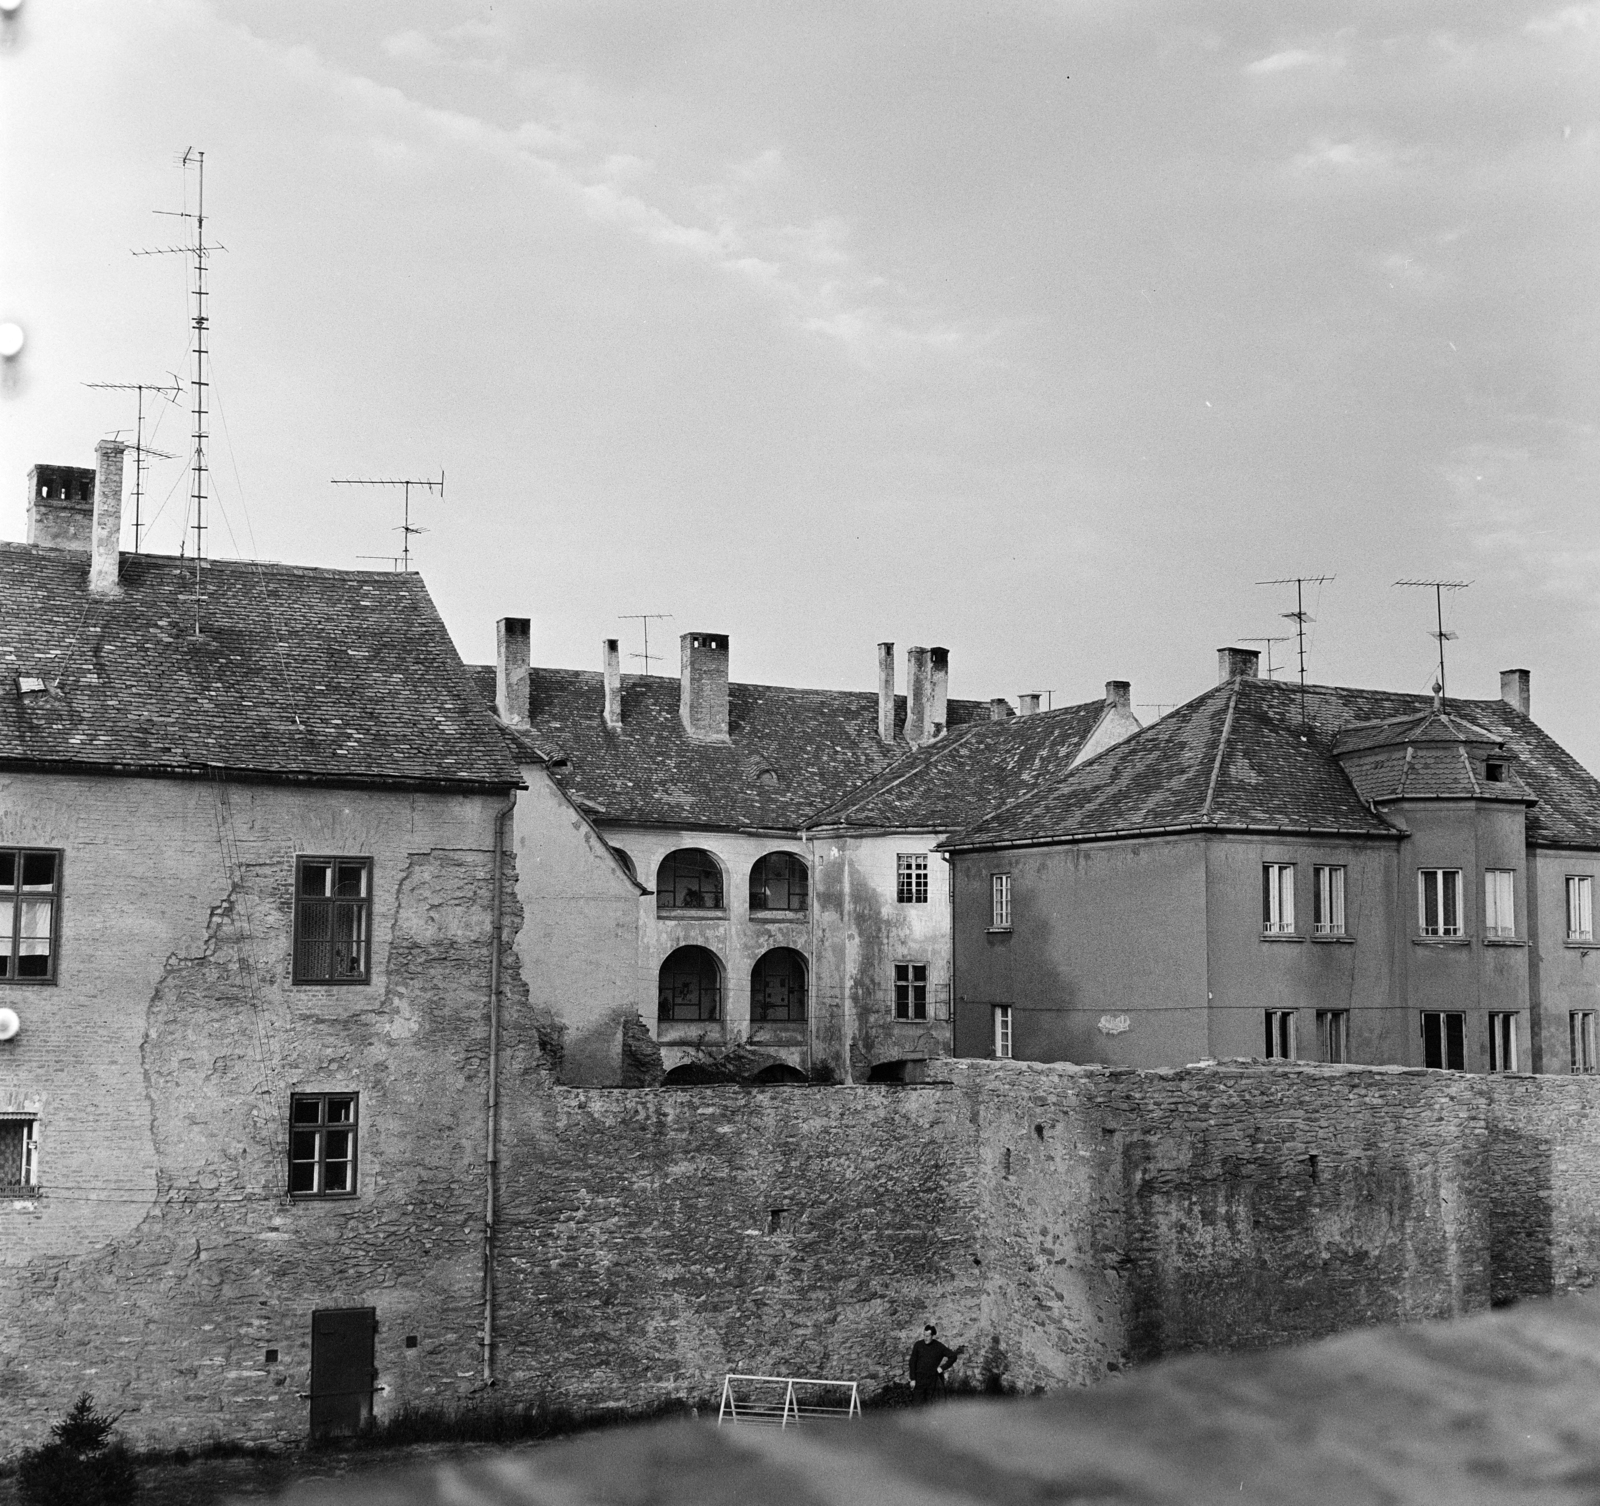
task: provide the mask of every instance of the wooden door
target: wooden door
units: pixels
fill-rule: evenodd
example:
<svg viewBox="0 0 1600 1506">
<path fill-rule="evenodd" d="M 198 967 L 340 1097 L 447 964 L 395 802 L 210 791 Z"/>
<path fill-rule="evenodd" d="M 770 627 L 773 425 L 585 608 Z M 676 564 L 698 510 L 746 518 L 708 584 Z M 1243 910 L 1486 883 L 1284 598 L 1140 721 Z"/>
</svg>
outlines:
<svg viewBox="0 0 1600 1506">
<path fill-rule="evenodd" d="M 352 1435 L 363 1430 L 370 1423 L 376 1374 L 375 1359 L 376 1314 L 373 1308 L 315 1310 L 313 1314 L 310 1398 L 310 1430 L 313 1438 Z"/>
</svg>

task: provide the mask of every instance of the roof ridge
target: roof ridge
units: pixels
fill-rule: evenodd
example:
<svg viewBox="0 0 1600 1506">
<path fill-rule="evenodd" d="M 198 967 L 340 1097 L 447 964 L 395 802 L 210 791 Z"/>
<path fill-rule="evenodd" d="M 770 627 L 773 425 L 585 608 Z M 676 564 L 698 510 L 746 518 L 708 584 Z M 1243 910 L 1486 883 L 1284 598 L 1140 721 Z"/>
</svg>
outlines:
<svg viewBox="0 0 1600 1506">
<path fill-rule="evenodd" d="M 1201 814 L 1201 822 L 1210 820 L 1213 803 L 1236 707 L 1242 678 L 1237 678 L 1231 684 L 1228 703 L 1204 803 Z"/>
</svg>

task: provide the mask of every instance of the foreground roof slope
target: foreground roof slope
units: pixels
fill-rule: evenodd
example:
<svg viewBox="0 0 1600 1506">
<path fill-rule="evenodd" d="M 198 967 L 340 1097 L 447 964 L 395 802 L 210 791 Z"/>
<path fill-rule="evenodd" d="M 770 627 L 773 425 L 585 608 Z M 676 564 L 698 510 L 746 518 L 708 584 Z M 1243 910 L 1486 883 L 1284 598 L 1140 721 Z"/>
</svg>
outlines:
<svg viewBox="0 0 1600 1506">
<path fill-rule="evenodd" d="M 947 846 L 973 848 L 1198 827 L 1391 835 L 1396 831 L 1362 800 L 1336 756 L 1342 733 L 1356 725 L 1416 718 L 1425 736 L 1439 736 L 1442 728 L 1426 725 L 1431 696 L 1324 686 L 1306 687 L 1303 725 L 1299 687 L 1263 679 L 1238 679 L 1211 690 L 1075 769 L 1054 773 L 1005 807 L 959 833 Z M 1485 732 L 1517 757 L 1515 797 L 1538 801 L 1527 813 L 1529 840 L 1545 845 L 1600 848 L 1600 783 L 1529 718 L 1503 701 L 1449 701 L 1457 738 L 1468 742 Z"/>
<path fill-rule="evenodd" d="M 907 755 L 840 801 L 815 813 L 808 824 L 818 827 L 960 830 L 1012 800 L 1052 772 L 1068 767 L 1107 712 L 1104 699 L 1038 713 L 1001 720 L 976 721 L 953 729 L 942 739 Z"/>
<path fill-rule="evenodd" d="M 0 763 L 194 776 L 218 767 L 245 776 L 341 783 L 507 788 L 520 782 L 515 763 L 475 692 L 420 576 L 217 560 L 203 566 L 202 636 L 194 637 L 194 568 L 172 556 L 123 555 L 120 597 L 89 596 L 87 553 L 0 542 Z M 21 688 L 37 678 L 44 690 Z"/>
</svg>

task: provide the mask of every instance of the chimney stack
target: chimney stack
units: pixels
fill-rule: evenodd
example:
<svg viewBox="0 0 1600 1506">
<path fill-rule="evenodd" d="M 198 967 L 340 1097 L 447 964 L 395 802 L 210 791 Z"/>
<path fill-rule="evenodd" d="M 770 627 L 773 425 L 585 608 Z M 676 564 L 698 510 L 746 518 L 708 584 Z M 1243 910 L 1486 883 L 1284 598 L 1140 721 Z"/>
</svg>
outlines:
<svg viewBox="0 0 1600 1506">
<path fill-rule="evenodd" d="M 906 740 L 914 749 L 929 741 L 929 715 L 932 686 L 929 649 L 919 646 L 908 648 L 907 711 L 904 731 Z"/>
<path fill-rule="evenodd" d="M 725 634 L 686 633 L 680 636 L 681 667 L 680 696 L 680 717 L 685 730 L 692 739 L 729 743 L 729 640 Z"/>
<path fill-rule="evenodd" d="M 991 721 L 1003 721 L 1009 719 L 1013 716 L 1013 711 L 1008 700 L 999 697 L 991 699 L 989 703 Z"/>
<path fill-rule="evenodd" d="M 89 594 L 99 597 L 119 596 L 121 513 L 125 446 L 118 440 L 101 440 L 96 447 L 97 468 L 92 520 L 91 559 L 89 578 Z"/>
<path fill-rule="evenodd" d="M 1018 703 L 1018 716 L 1024 716 L 1035 715 L 1039 713 L 1040 707 L 1041 693 L 1019 694 Z"/>
<path fill-rule="evenodd" d="M 1501 699 L 1526 716 L 1531 716 L 1531 672 L 1526 669 L 1509 669 L 1500 672 Z"/>
<path fill-rule="evenodd" d="M 1108 709 L 1122 711 L 1131 713 L 1131 682 L 1117 680 L 1105 681 L 1105 703 Z"/>
<path fill-rule="evenodd" d="M 528 725 L 530 708 L 529 676 L 531 625 L 529 619 L 505 618 L 499 620 L 497 626 L 496 709 L 501 720 L 509 725 L 524 726 Z"/>
<path fill-rule="evenodd" d="M 1217 650 L 1218 660 L 1219 683 L 1225 684 L 1236 679 L 1258 677 L 1259 651 L 1236 647 L 1224 647 Z"/>
<path fill-rule="evenodd" d="M 88 468 L 41 464 L 31 468 L 28 478 L 27 529 L 26 542 L 31 545 L 89 551 L 91 542 L 96 471 Z"/>
<path fill-rule="evenodd" d="M 929 650 L 931 674 L 931 687 L 929 705 L 929 739 L 941 737 L 946 732 L 948 717 L 948 650 L 943 647 L 934 647 Z"/>
<path fill-rule="evenodd" d="M 604 721 L 606 726 L 615 729 L 620 728 L 622 721 L 620 655 L 619 640 L 608 638 L 603 641 L 604 689 Z"/>
<path fill-rule="evenodd" d="M 892 745 L 895 740 L 895 674 L 893 642 L 881 642 L 878 646 L 878 735 L 883 743 Z"/>
</svg>

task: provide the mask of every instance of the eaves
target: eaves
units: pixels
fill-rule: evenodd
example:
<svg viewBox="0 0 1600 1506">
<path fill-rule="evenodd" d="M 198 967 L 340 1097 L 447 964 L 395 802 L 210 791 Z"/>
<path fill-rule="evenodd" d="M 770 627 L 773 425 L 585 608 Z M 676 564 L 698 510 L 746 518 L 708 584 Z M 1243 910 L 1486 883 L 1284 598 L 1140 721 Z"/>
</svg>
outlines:
<svg viewBox="0 0 1600 1506">
<path fill-rule="evenodd" d="M 480 779 L 419 778 L 257 768 L 200 761 L 177 764 L 147 764 L 134 761 L 115 761 L 21 758 L 0 758 L 0 772 L 84 775 L 99 777 L 198 780 L 222 779 L 241 783 L 348 789 L 373 789 L 451 794 L 470 793 L 497 793 L 528 788 L 519 777 Z"/>
<path fill-rule="evenodd" d="M 1188 834 L 1268 834 L 1289 837 L 1328 836 L 1360 839 L 1401 840 L 1410 834 L 1397 830 L 1376 831 L 1370 828 L 1347 828 L 1335 826 L 1289 827 L 1274 824 L 1205 822 L 1117 829 L 1013 839 L 968 842 L 948 841 L 939 844 L 941 850 L 956 852 L 979 852 L 1031 847 L 1071 845 L 1100 841 L 1113 841 L 1143 837 Z"/>
</svg>

